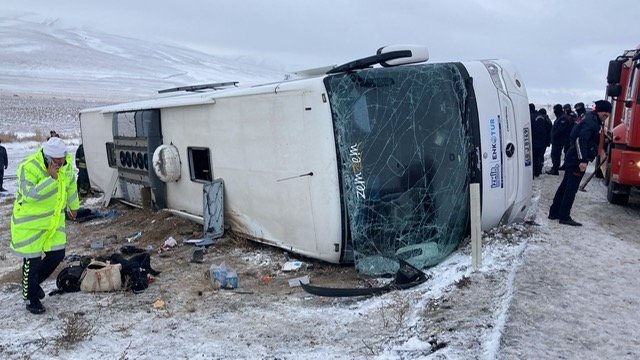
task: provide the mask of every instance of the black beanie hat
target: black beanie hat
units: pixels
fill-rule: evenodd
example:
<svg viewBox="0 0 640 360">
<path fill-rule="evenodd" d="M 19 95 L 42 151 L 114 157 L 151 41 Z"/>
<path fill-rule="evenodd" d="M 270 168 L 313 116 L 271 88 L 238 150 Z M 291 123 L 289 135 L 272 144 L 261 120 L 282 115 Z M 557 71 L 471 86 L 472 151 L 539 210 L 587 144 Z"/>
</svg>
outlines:
<svg viewBox="0 0 640 360">
<path fill-rule="evenodd" d="M 561 104 L 558 104 L 554 105 L 553 109 L 554 113 L 561 113 L 563 112 L 563 108 Z"/>
<path fill-rule="evenodd" d="M 612 109 L 612 106 L 610 102 L 606 100 L 599 100 L 595 102 L 595 106 L 594 111 L 597 112 L 605 112 L 610 113 Z"/>
</svg>

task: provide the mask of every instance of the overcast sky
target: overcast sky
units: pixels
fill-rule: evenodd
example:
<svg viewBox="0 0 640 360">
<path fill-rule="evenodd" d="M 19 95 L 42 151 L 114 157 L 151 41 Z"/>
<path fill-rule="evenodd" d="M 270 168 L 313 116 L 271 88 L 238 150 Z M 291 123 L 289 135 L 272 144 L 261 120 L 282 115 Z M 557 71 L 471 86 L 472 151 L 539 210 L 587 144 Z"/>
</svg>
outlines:
<svg viewBox="0 0 640 360">
<path fill-rule="evenodd" d="M 453 0 L 429 1 L 405 0 L 401 1 L 379 0 L 281 0 L 277 1 L 243 0 L 222 1 L 212 0 L 157 0 L 149 1 L 115 0 L 95 2 L 76 0 L 2 0 L 2 12 L 26 11 L 58 19 L 66 25 L 91 28 L 108 33 L 155 41 L 175 43 L 213 54 L 245 54 L 285 64 L 289 71 L 343 63 L 354 59 L 371 55 L 381 46 L 391 44 L 422 44 L 428 47 L 431 61 L 452 61 L 491 58 L 505 58 L 514 62 L 524 78 L 531 102 L 540 103 L 591 102 L 604 96 L 608 61 L 640 44 L 640 28 L 637 24 L 640 13 L 640 0 L 555 0 Z"/>
</svg>

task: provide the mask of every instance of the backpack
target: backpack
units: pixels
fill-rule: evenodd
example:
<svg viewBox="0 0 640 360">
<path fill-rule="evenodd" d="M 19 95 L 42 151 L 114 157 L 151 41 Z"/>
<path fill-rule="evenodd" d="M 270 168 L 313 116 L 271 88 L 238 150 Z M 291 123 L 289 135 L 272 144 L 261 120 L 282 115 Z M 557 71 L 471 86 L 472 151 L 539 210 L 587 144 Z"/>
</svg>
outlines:
<svg viewBox="0 0 640 360">
<path fill-rule="evenodd" d="M 65 268 L 61 270 L 57 277 L 56 282 L 57 289 L 49 293 L 50 296 L 53 295 L 80 291 L 81 277 L 85 269 L 85 267 L 81 265 L 70 265 Z"/>
</svg>

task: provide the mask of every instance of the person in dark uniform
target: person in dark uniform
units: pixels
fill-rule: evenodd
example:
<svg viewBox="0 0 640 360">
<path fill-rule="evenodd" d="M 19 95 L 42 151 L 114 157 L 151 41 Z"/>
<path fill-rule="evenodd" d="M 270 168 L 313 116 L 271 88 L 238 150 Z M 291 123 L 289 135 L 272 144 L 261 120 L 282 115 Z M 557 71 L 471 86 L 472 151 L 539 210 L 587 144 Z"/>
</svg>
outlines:
<svg viewBox="0 0 640 360">
<path fill-rule="evenodd" d="M 556 103 L 553 108 L 556 119 L 553 124 L 551 132 L 551 152 L 552 168 L 545 173 L 552 175 L 559 175 L 562 151 L 566 143 L 568 143 L 572 126 L 571 121 L 561 105 Z"/>
<path fill-rule="evenodd" d="M 75 158 L 75 163 L 78 170 L 77 186 L 79 195 L 82 196 L 86 196 L 89 192 L 90 188 L 90 184 L 84 152 L 83 148 L 83 144 L 80 144 L 76 151 Z"/>
<path fill-rule="evenodd" d="M 600 130 L 603 123 L 610 115 L 612 107 L 611 103 L 605 100 L 600 100 L 595 103 L 595 110 L 586 114 L 584 120 L 575 126 L 571 134 L 571 146 L 565 158 L 565 173 L 563 179 L 556 192 L 551 206 L 549 212 L 548 218 L 552 220 L 559 220 L 559 223 L 572 226 L 581 226 L 582 224 L 572 219 L 570 214 L 578 188 L 587 168 L 589 162 L 593 160 L 597 154 L 600 136 Z"/>
<path fill-rule="evenodd" d="M 547 115 L 546 109 L 542 108 L 539 111 L 532 124 L 532 136 L 533 158 L 533 174 L 534 178 L 541 175 L 544 163 L 544 155 L 546 148 L 550 145 L 551 121 Z"/>
<path fill-rule="evenodd" d="M 586 112 L 585 106 L 583 102 L 579 102 L 574 105 L 574 108 L 577 116 L 576 121 L 576 123 L 580 123 L 584 119 Z"/>
<path fill-rule="evenodd" d="M 572 129 L 578 121 L 578 117 L 575 112 L 574 113 L 570 104 L 566 104 L 562 107 L 570 121 L 569 124 L 569 128 L 566 134 L 565 142 L 563 148 L 563 153 L 566 158 L 566 156 L 568 151 L 571 145 L 570 142 L 570 135 Z M 559 170 L 565 170 L 565 166 L 564 163 L 560 166 Z"/>
<path fill-rule="evenodd" d="M 7 191 L 3 186 L 4 172 L 4 170 L 6 170 L 8 166 L 8 158 L 7 154 L 6 149 L 4 146 L 0 145 L 0 191 L 4 192 Z M 1 144 L 1 139 L 0 142 Z"/>
</svg>

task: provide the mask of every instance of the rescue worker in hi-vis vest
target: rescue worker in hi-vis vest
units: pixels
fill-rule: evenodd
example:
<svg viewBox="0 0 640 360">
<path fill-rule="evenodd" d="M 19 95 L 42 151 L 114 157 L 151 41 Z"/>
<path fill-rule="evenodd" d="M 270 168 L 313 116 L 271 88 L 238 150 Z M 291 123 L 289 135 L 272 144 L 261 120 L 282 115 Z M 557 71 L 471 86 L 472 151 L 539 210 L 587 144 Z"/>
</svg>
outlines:
<svg viewBox="0 0 640 360">
<path fill-rule="evenodd" d="M 34 314 L 41 314 L 46 311 L 40 300 L 46 297 L 40 284 L 49 277 L 64 258 L 66 241 L 65 224 L 65 214 L 68 209 L 71 220 L 75 218 L 80 205 L 74 175 L 73 157 L 67 153 L 65 144 L 59 137 L 51 137 L 36 153 L 29 156 L 19 165 L 17 172 L 18 184 L 11 222 L 11 251 L 24 258 L 22 270 L 22 298 L 27 301 L 26 309 Z"/>
</svg>

